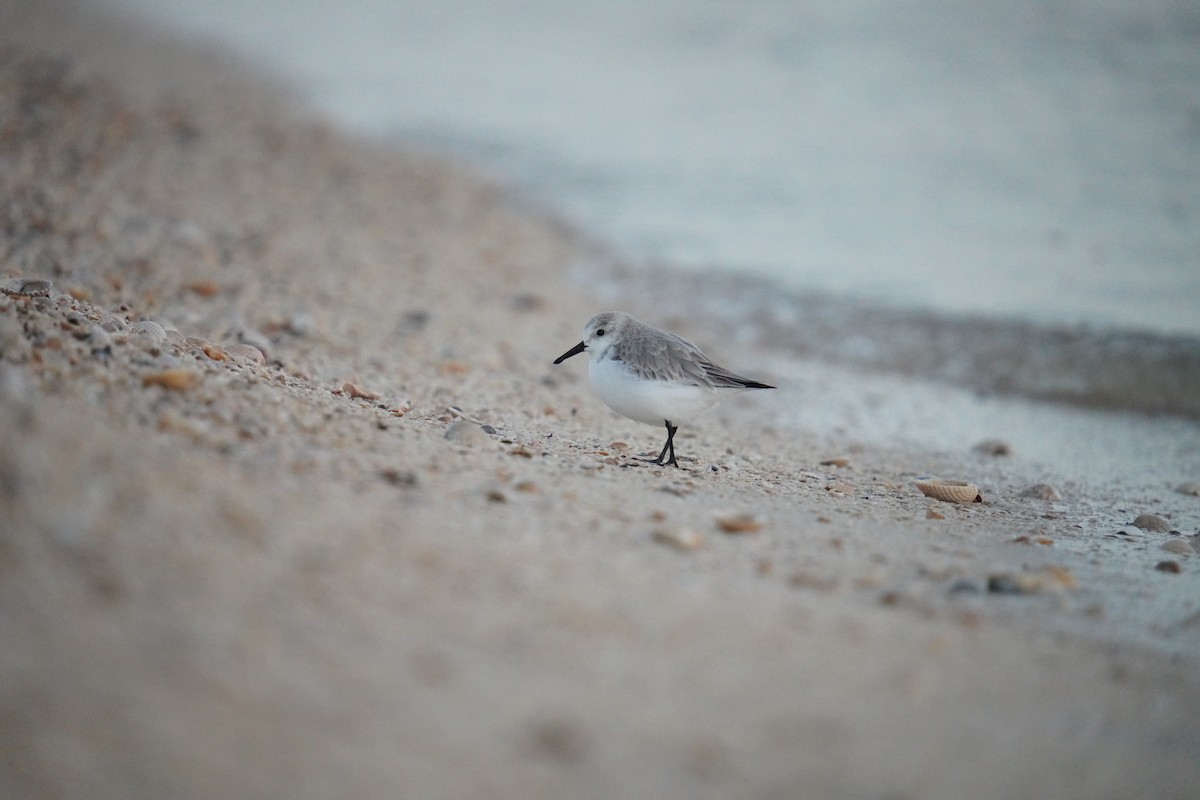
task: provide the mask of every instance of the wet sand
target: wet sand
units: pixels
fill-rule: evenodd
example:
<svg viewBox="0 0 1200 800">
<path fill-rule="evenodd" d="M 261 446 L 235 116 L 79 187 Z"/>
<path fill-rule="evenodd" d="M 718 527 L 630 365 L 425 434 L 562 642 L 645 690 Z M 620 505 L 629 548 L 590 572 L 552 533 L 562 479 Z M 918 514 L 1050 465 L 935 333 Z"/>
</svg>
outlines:
<svg viewBox="0 0 1200 800">
<path fill-rule="evenodd" d="M 1186 421 L 1064 415 L 1062 425 L 1102 438 L 1128 430 L 1183 443 L 1148 475 L 1050 474 L 1024 457 L 937 446 L 882 446 L 836 425 L 819 434 L 790 426 L 789 406 L 827 402 L 879 407 L 890 390 L 885 376 L 857 377 L 735 335 L 717 341 L 703 318 L 649 315 L 644 295 L 579 277 L 609 267 L 593 247 L 461 166 L 346 138 L 310 119 L 278 88 L 212 54 L 51 4 L 8 3 L 0 14 L 0 183 L 4 294 L 0 294 L 0 783 L 5 797 L 1014 797 L 1191 797 L 1200 783 L 1200 556 L 1195 553 L 1200 498 L 1172 490 L 1195 459 Z M 686 471 L 647 467 L 637 457 L 658 452 L 660 432 L 613 416 L 588 390 L 582 364 L 549 365 L 602 307 L 625 307 L 695 339 L 721 361 L 784 387 L 775 398 L 739 397 L 675 440 Z M 924 498 L 913 483 L 928 474 L 978 482 L 985 502 L 959 505 Z M 1056 484 L 1061 500 L 1021 497 L 1040 478 Z M 1165 532 L 1125 526 L 1141 513 L 1163 517 Z M 724 533 L 718 520 L 749 514 L 751 532 Z"/>
</svg>

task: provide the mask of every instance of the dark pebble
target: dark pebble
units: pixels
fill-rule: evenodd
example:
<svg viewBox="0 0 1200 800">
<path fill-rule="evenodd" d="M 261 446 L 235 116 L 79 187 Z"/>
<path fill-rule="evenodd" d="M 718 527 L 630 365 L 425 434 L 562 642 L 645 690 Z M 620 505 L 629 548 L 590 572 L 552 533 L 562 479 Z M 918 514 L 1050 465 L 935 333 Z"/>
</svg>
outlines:
<svg viewBox="0 0 1200 800">
<path fill-rule="evenodd" d="M 1002 594 L 1020 594 L 1024 592 L 1019 585 L 1015 582 L 1011 576 L 1005 575 L 993 575 L 988 577 L 987 584 L 987 589 L 989 593 Z"/>
</svg>

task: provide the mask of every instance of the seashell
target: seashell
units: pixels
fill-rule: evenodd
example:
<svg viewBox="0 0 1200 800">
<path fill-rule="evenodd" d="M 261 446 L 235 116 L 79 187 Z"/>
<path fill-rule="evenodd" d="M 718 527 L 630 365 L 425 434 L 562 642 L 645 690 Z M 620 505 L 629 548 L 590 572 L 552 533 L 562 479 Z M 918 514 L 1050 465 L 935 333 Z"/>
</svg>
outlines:
<svg viewBox="0 0 1200 800">
<path fill-rule="evenodd" d="M 761 517 L 748 513 L 720 512 L 714 515 L 715 522 L 723 532 L 731 534 L 753 533 L 759 531 L 762 527 L 763 521 Z"/>
<path fill-rule="evenodd" d="M 0 290 L 8 294 L 13 295 L 32 297 L 48 297 L 54 282 L 44 279 L 13 278 L 0 285 Z"/>
<path fill-rule="evenodd" d="M 186 338 L 178 329 L 171 327 L 166 327 L 165 331 L 167 339 L 171 344 L 182 346 L 187 344 Z"/>
<path fill-rule="evenodd" d="M 824 486 L 824 490 L 834 496 L 841 497 L 852 495 L 856 492 L 856 488 L 852 485 L 841 481 L 832 481 Z"/>
<path fill-rule="evenodd" d="M 1170 522 L 1159 516 L 1151 514 L 1141 514 L 1133 520 L 1132 525 L 1144 531 L 1165 532 L 1169 532 L 1172 528 Z"/>
<path fill-rule="evenodd" d="M 1062 499 L 1061 494 L 1056 488 L 1048 484 L 1042 483 L 1038 483 L 1028 487 L 1021 492 L 1019 496 L 1023 498 L 1029 498 L 1047 501 L 1057 501 Z"/>
<path fill-rule="evenodd" d="M 1178 485 L 1175 489 L 1176 492 L 1183 494 L 1195 496 L 1200 496 L 1200 482 L 1186 482 Z"/>
<path fill-rule="evenodd" d="M 105 316 L 101 326 L 107 331 L 111 333 L 119 332 L 127 330 L 127 326 L 126 322 L 117 316 L 109 314 Z"/>
<path fill-rule="evenodd" d="M 450 441 L 469 446 L 477 445 L 491 440 L 478 424 L 464 420 L 456 420 L 447 427 L 444 434 L 444 438 Z"/>
<path fill-rule="evenodd" d="M 265 356 L 261 350 L 253 345 L 245 343 L 239 343 L 231 346 L 226 349 L 226 354 L 235 358 L 253 363 L 259 365 L 264 365 L 266 362 Z"/>
<path fill-rule="evenodd" d="M 983 502 L 979 489 L 975 484 L 960 480 L 946 479 L 932 479 L 915 482 L 916 487 L 926 496 L 947 502 L 966 503 Z"/>
<path fill-rule="evenodd" d="M 1183 554 L 1190 555 L 1195 552 L 1191 543 L 1184 539 L 1172 539 L 1162 544 L 1162 549 L 1173 554 Z"/>
<path fill-rule="evenodd" d="M 130 326 L 129 333 L 133 335 L 150 337 L 153 341 L 166 342 L 167 336 L 165 328 L 158 322 L 148 320 L 137 322 Z"/>
<path fill-rule="evenodd" d="M 271 341 L 263 334 L 254 330 L 241 330 L 238 335 L 238 339 L 239 343 L 246 344 L 254 347 L 260 351 L 264 356 L 264 360 L 269 355 L 271 347 Z"/>
</svg>

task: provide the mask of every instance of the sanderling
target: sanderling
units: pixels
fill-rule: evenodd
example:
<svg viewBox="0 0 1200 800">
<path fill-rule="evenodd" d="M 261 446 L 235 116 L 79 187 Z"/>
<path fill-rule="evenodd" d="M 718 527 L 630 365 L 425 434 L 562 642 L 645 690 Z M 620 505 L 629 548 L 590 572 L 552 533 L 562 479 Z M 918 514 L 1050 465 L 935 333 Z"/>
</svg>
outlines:
<svg viewBox="0 0 1200 800">
<path fill-rule="evenodd" d="M 605 312 L 592 317 L 585 326 L 582 341 L 554 361 L 555 365 L 586 350 L 589 355 L 589 377 L 591 385 L 606 405 L 621 415 L 645 424 L 667 427 L 667 441 L 654 464 L 678 466 L 673 445 L 673 438 L 679 424 L 691 424 L 726 395 L 752 389 L 768 389 L 776 387 L 742 377 L 712 362 L 692 343 L 674 334 L 657 329 L 621 312 Z"/>
</svg>

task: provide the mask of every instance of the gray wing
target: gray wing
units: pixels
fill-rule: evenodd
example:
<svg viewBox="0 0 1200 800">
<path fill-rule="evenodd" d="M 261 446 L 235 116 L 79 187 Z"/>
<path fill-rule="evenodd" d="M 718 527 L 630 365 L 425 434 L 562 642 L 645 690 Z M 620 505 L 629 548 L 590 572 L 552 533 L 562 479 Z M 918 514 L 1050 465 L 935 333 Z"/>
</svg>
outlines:
<svg viewBox="0 0 1200 800">
<path fill-rule="evenodd" d="M 676 335 L 654 329 L 644 335 L 629 338 L 620 342 L 614 349 L 614 356 L 623 362 L 639 377 L 656 380 L 662 380 L 710 388 L 773 388 L 740 376 L 712 362 L 695 345 Z"/>
</svg>

